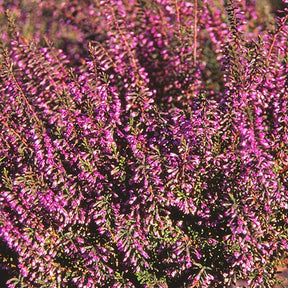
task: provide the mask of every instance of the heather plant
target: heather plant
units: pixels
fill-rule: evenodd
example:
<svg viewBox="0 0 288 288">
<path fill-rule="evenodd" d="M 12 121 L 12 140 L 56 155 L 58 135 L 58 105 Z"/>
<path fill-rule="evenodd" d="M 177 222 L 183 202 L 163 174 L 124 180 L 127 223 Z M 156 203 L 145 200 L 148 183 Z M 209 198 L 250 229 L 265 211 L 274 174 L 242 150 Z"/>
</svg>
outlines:
<svg viewBox="0 0 288 288">
<path fill-rule="evenodd" d="M 6 1 L 1 4 L 1 28 L 0 161 L 0 234 L 1 270 L 6 272 L 8 287 L 230 287 L 243 278 L 249 287 L 272 287 L 277 284 L 276 267 L 288 254 L 288 226 L 286 216 L 288 208 L 288 117 L 287 14 L 284 10 L 277 18 L 256 6 L 256 1 L 196 1 L 165 0 L 80 1 L 35 1 Z"/>
</svg>

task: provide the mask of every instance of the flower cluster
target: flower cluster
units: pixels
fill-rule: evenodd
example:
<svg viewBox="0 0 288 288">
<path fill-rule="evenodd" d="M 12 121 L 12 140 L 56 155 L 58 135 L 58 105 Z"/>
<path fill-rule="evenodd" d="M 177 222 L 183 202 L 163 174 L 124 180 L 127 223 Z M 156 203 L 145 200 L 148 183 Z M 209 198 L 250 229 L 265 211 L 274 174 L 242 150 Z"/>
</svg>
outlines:
<svg viewBox="0 0 288 288">
<path fill-rule="evenodd" d="M 288 18 L 283 0 L 283 10 L 277 17 L 256 6 L 256 1 L 176 0 L 157 0 L 45 1 L 32 0 L 0 3 L 1 19 L 0 104 L 0 270 L 6 274 L 8 287 L 228 287 L 243 279 L 251 287 L 271 287 L 275 282 L 276 267 L 288 251 L 288 116 Z"/>
</svg>

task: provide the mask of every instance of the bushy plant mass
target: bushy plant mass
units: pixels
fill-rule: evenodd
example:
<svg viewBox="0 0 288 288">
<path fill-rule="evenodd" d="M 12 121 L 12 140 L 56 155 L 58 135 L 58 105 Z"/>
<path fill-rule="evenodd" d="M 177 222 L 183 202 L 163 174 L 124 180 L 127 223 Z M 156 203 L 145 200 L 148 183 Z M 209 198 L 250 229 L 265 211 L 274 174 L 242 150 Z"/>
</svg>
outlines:
<svg viewBox="0 0 288 288">
<path fill-rule="evenodd" d="M 250 287 L 274 287 L 276 267 L 288 252 L 288 57 L 287 10 L 272 14 L 256 0 L 227 1 L 211 0 L 95 0 L 80 1 L 17 0 L 0 2 L 1 43 L 0 78 L 0 231 L 1 272 L 6 273 L 7 287 L 220 287 L 231 287 L 240 278 Z"/>
</svg>

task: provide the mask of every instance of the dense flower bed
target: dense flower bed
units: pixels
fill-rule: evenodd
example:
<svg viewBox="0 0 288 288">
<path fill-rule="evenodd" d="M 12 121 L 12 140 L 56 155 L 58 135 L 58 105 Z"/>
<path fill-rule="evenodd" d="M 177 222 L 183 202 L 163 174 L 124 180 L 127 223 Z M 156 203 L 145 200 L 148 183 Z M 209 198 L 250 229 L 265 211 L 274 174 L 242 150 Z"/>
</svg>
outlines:
<svg viewBox="0 0 288 288">
<path fill-rule="evenodd" d="M 0 267 L 7 277 L 9 287 L 228 287 L 240 279 L 245 279 L 249 287 L 271 287 L 275 282 L 275 267 L 288 251 L 288 181 L 288 70 L 287 15 L 285 11 L 275 17 L 257 6 L 255 1 L 172 0 L 30 1 L 0 1 L 1 18 L 0 131 Z"/>
</svg>

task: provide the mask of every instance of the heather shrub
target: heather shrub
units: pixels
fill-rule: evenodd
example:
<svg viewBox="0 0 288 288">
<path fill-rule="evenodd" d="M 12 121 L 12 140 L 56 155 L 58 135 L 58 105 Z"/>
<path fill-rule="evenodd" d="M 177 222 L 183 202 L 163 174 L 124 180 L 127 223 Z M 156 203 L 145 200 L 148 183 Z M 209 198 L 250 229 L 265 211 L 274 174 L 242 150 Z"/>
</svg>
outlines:
<svg viewBox="0 0 288 288">
<path fill-rule="evenodd" d="M 239 279 L 244 279 L 249 287 L 274 287 L 276 267 L 287 254 L 288 166 L 288 94 L 287 13 L 283 10 L 277 17 L 256 6 L 256 1 L 156 1 L 35 1 L 6 1 L 1 4 L 1 27 L 0 162 L 0 236 L 1 268 L 6 274 L 8 287 L 231 287 Z"/>
</svg>

